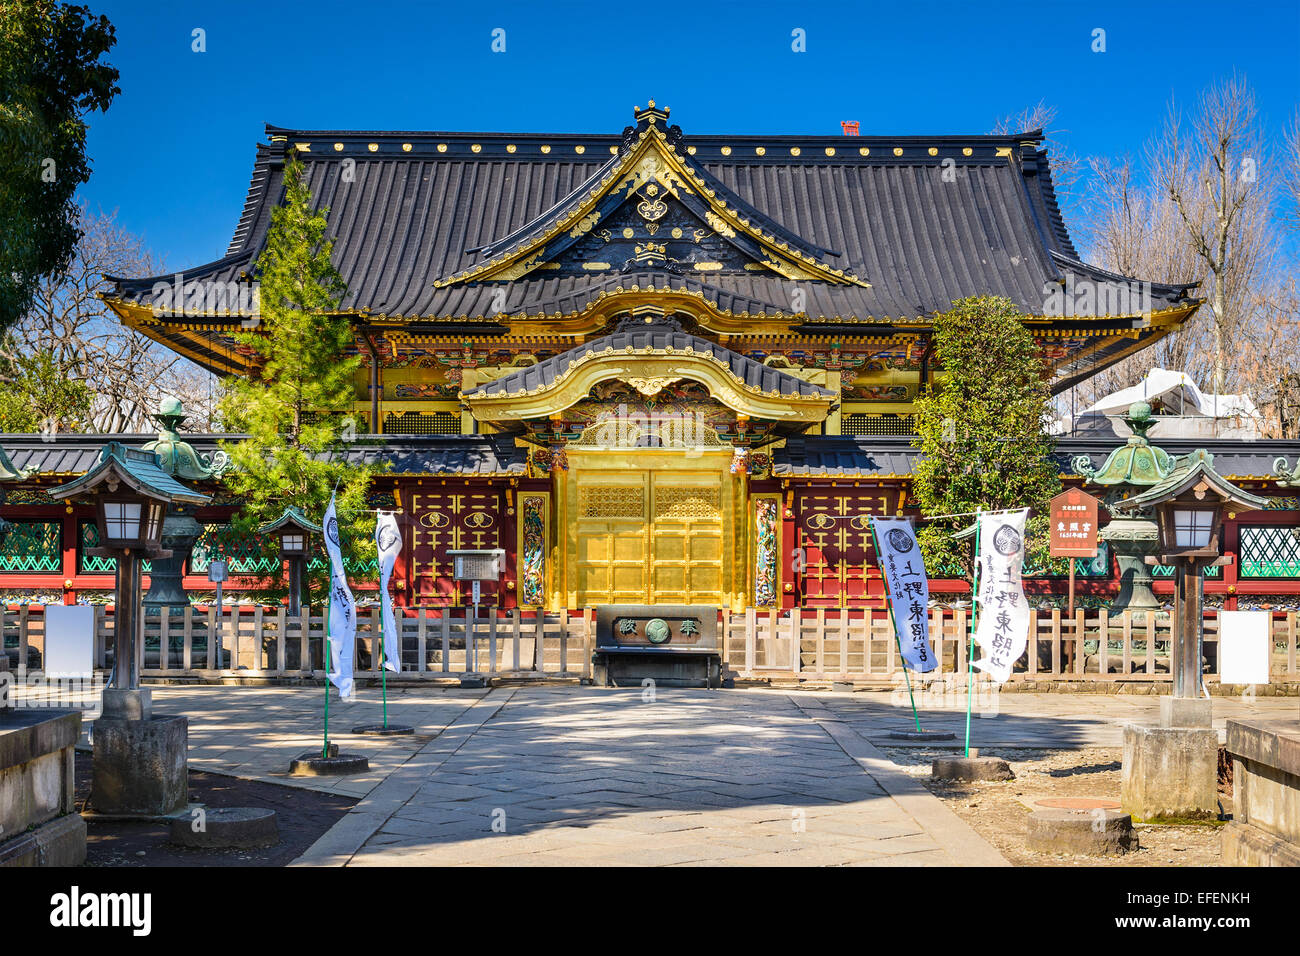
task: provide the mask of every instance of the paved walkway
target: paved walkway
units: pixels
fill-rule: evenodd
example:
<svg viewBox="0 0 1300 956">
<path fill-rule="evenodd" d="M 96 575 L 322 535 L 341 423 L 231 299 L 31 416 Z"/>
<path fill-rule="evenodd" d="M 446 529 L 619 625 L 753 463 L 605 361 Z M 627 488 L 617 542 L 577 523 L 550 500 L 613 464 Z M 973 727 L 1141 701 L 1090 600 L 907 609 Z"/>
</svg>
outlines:
<svg viewBox="0 0 1300 956">
<path fill-rule="evenodd" d="M 887 732 L 911 726 L 906 694 L 846 694 L 761 690 L 713 691 L 661 688 L 647 701 L 640 690 L 537 686 L 478 691 L 422 686 L 390 689 L 390 719 L 416 727 L 414 737 L 352 737 L 350 727 L 379 719 L 378 688 L 365 688 L 349 703 L 331 702 L 332 740 L 370 759 L 371 773 L 341 778 L 291 778 L 286 773 L 291 758 L 320 744 L 323 690 L 310 688 L 154 687 L 156 709 L 190 716 L 190 767 L 356 796 L 360 802 L 296 862 L 305 865 L 1005 865 L 999 853 L 873 744 L 900 745 Z M 1119 746 L 1124 721 L 1155 718 L 1158 698 L 1106 695 L 1008 694 L 976 700 L 971 735 L 976 746 L 1060 749 Z M 1295 697 L 1215 700 L 1216 723 L 1241 714 L 1294 715 L 1300 708 Z M 924 727 L 962 732 L 965 696 L 938 697 L 922 698 Z"/>
<path fill-rule="evenodd" d="M 659 689 L 654 701 L 643 700 L 641 691 L 535 687 L 492 692 L 390 776 L 297 862 L 305 864 L 398 865 L 1004 865 L 999 853 L 870 745 L 838 723 L 813 698 L 797 703 L 782 693 Z"/>
</svg>

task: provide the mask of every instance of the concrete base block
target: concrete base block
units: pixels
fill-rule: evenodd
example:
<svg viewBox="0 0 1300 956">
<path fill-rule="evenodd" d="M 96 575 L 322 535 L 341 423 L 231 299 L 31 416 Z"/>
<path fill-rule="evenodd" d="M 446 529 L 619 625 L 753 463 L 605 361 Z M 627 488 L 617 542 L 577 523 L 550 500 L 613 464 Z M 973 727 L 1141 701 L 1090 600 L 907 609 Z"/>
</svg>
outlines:
<svg viewBox="0 0 1300 956">
<path fill-rule="evenodd" d="M 1212 713 L 1213 701 L 1207 698 L 1178 698 L 1163 695 L 1160 699 L 1160 723 L 1161 727 L 1186 728 L 1212 728 Z"/>
<path fill-rule="evenodd" d="M 1300 847 L 1254 826 L 1233 821 L 1226 826 L 1222 834 L 1223 865 L 1228 866 L 1289 867 L 1300 867 Z"/>
<path fill-rule="evenodd" d="M 1212 728 L 1156 727 L 1128 724 L 1124 729 L 1121 793 L 1121 803 L 1125 811 L 1140 821 L 1194 819 L 1217 819 L 1220 813 L 1217 793 L 1218 735 Z"/>
<path fill-rule="evenodd" d="M 459 687 L 469 689 L 481 689 L 487 686 L 486 678 L 480 674 L 464 674 L 459 681 Z"/>
<path fill-rule="evenodd" d="M 1014 779 L 1014 775 L 1005 759 L 993 757 L 941 757 L 933 759 L 932 768 L 932 778 L 962 781 L 1004 781 Z"/>
<path fill-rule="evenodd" d="M 367 772 L 369 770 L 368 759 L 361 755 L 337 753 L 328 757 L 321 757 L 319 751 L 302 755 L 291 762 L 290 775 L 297 776 L 328 776 Z"/>
<path fill-rule="evenodd" d="M 853 693 L 854 689 L 854 685 L 852 682 L 842 681 L 833 681 L 831 685 L 831 690 L 834 692 Z"/>
<path fill-rule="evenodd" d="M 108 816 L 136 816 L 154 818 L 171 814 L 185 807 L 188 802 L 187 754 L 187 718 L 180 716 L 155 716 L 148 720 L 123 720 L 100 717 L 94 724 L 93 770 L 90 803 L 96 813 Z"/>
<path fill-rule="evenodd" d="M 250 848 L 272 846 L 279 842 L 278 826 L 275 811 L 261 808 L 207 808 L 193 814 L 187 813 L 173 818 L 170 825 L 169 841 L 177 845 L 196 848 Z"/>
<path fill-rule="evenodd" d="M 75 812 L 53 819 L 0 843 L 0 867 L 61 867 L 80 866 L 85 862 L 87 849 L 87 827 L 81 816 Z"/>
<path fill-rule="evenodd" d="M 1133 830 L 1131 815 L 1120 811 L 1100 808 L 1082 810 L 1050 808 L 1039 808 L 1030 813 L 1027 828 L 1027 845 L 1029 849 L 1043 853 L 1095 855 L 1100 856 L 1119 855 L 1138 848 L 1138 840 Z"/>
<path fill-rule="evenodd" d="M 406 725 L 377 723 L 358 726 L 353 728 L 351 733 L 356 735 L 377 736 L 389 736 L 414 734 L 414 728 Z"/>
</svg>

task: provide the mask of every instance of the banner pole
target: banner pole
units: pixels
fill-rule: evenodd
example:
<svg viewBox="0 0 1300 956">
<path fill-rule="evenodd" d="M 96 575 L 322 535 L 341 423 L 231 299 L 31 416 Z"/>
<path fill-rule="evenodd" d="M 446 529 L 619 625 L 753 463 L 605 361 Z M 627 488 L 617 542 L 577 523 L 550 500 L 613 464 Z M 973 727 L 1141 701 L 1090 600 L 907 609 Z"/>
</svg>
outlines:
<svg viewBox="0 0 1300 956">
<path fill-rule="evenodd" d="M 388 727 L 388 716 L 386 694 L 386 665 L 383 628 L 381 623 L 379 630 L 379 660 L 381 675 L 381 683 L 383 698 L 383 725 L 386 730 Z"/>
<path fill-rule="evenodd" d="M 886 593 L 886 605 L 891 627 L 893 629 L 896 645 L 905 675 L 915 727 L 918 733 L 922 732 L 916 707 L 906 659 L 903 655 L 893 610 L 892 591 L 889 586 L 884 564 L 880 560 L 880 550 L 874 522 L 869 522 L 871 527 L 872 540 Z"/>
<path fill-rule="evenodd" d="M 980 512 L 977 511 L 973 569 L 972 574 L 972 592 L 971 615 L 968 644 L 967 669 L 967 685 L 968 695 L 965 732 L 965 747 L 964 756 L 970 758 L 970 739 L 973 683 L 972 678 L 976 602 L 978 593 L 980 546 Z"/>
<path fill-rule="evenodd" d="M 330 655 L 329 626 L 329 608 L 327 604 L 325 611 L 323 639 L 325 674 L 324 741 L 322 759 L 327 759 L 329 755 L 328 725 L 329 715 L 329 694 L 330 684 L 329 673 L 331 660 Z"/>
</svg>

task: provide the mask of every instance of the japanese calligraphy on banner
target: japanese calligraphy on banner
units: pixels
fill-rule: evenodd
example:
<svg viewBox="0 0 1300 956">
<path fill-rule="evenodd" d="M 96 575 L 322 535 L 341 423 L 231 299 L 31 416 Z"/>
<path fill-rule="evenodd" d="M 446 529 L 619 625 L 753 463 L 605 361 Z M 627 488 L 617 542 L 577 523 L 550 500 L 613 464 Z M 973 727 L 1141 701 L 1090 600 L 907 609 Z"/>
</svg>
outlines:
<svg viewBox="0 0 1300 956">
<path fill-rule="evenodd" d="M 1030 615 L 1023 589 L 1021 576 L 1025 553 L 1024 532 L 1028 509 L 981 515 L 979 519 L 978 592 L 979 612 L 975 639 L 985 657 L 974 662 L 974 666 L 989 673 L 998 682 L 1009 680 L 1013 664 L 1026 649 Z"/>
<path fill-rule="evenodd" d="M 390 512 L 380 512 L 377 516 L 375 536 L 380 577 L 379 584 L 381 607 L 382 642 L 385 669 L 399 673 L 401 669 L 401 648 L 400 635 L 395 621 L 389 584 L 396 559 L 401 550 L 401 535 L 396 516 Z"/>
<path fill-rule="evenodd" d="M 340 532 L 336 514 L 335 500 L 333 493 L 323 519 L 325 542 L 331 570 L 330 599 L 330 611 L 328 621 L 329 661 L 328 680 L 338 688 L 340 697 L 350 697 L 353 691 L 353 661 L 355 650 L 356 618 L 355 602 L 347 581 L 341 550 Z"/>
<path fill-rule="evenodd" d="M 928 582 L 923 559 L 910 522 L 907 518 L 873 516 L 871 520 L 876 538 L 880 565 L 883 572 L 901 653 L 907 667 L 918 672 L 928 672 L 938 665 L 929 641 Z"/>
<path fill-rule="evenodd" d="M 1098 548 L 1098 499 L 1079 489 L 1069 489 L 1052 498 L 1049 507 L 1051 521 L 1050 554 L 1054 557 L 1096 557 Z"/>
</svg>

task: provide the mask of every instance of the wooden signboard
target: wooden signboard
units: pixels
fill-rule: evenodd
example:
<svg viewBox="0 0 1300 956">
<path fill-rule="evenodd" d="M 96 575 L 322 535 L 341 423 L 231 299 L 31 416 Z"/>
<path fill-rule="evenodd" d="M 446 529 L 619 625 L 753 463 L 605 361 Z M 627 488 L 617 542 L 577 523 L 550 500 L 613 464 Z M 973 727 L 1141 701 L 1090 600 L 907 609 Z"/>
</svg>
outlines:
<svg viewBox="0 0 1300 956">
<path fill-rule="evenodd" d="M 1098 499 L 1079 489 L 1068 489 L 1051 499 L 1049 507 L 1051 522 L 1050 552 L 1053 557 L 1096 557 L 1098 552 L 1098 511 L 1100 503 Z"/>
<path fill-rule="evenodd" d="M 1052 498 L 1049 505 L 1050 521 L 1050 553 L 1052 557 L 1069 557 L 1069 585 L 1067 613 L 1072 620 L 1074 612 L 1075 570 L 1074 559 L 1078 557 L 1096 557 L 1098 552 L 1098 512 L 1100 503 L 1097 498 L 1077 488 L 1071 488 Z"/>
</svg>

